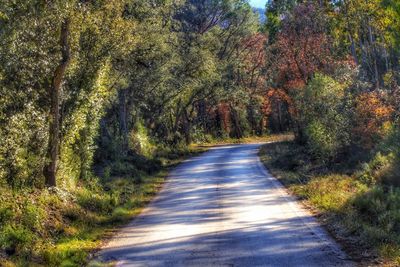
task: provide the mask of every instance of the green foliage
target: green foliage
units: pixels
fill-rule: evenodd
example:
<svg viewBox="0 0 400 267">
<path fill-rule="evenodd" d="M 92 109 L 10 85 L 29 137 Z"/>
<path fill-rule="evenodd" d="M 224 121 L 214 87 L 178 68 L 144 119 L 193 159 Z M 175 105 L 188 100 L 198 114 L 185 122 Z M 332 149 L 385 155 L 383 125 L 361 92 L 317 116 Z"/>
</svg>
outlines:
<svg viewBox="0 0 400 267">
<path fill-rule="evenodd" d="M 77 197 L 79 205 L 81 206 L 85 209 L 95 212 L 104 213 L 108 213 L 112 211 L 114 202 L 112 196 L 108 194 L 104 194 L 95 193 L 89 190 L 83 189 L 78 192 Z"/>
<path fill-rule="evenodd" d="M 0 247 L 5 250 L 8 254 L 12 255 L 14 254 L 21 255 L 21 253 L 28 253 L 31 249 L 32 243 L 36 237 L 32 232 L 25 227 L 21 225 L 14 225 L 8 224 L 4 226 L 6 227 L 2 227 L 0 234 Z"/>
<path fill-rule="evenodd" d="M 265 145 L 260 152 L 261 159 L 275 177 L 284 183 L 289 189 L 316 209 L 333 234 L 339 236 L 345 243 L 348 238 L 351 245 L 351 241 L 357 240 L 357 246 L 352 246 L 353 253 L 363 253 L 369 251 L 399 262 L 400 234 L 400 189 L 367 182 L 358 179 L 359 171 L 355 164 L 349 169 L 343 164 L 339 166 L 321 166 L 320 162 L 310 159 L 306 149 L 295 142 L 284 142 Z M 388 161 L 380 154 L 370 164 L 370 169 L 375 168 L 375 172 Z"/>
<path fill-rule="evenodd" d="M 368 185 L 374 185 L 378 182 L 382 182 L 384 178 L 388 173 L 388 169 L 389 169 L 393 161 L 391 155 L 385 156 L 378 152 L 373 159 L 369 162 L 362 165 L 362 170 L 358 178 L 359 180 Z"/>
<path fill-rule="evenodd" d="M 128 209 L 120 207 L 117 208 L 112 211 L 112 216 L 111 221 L 116 222 L 123 222 L 130 218 L 131 216 L 130 211 Z"/>
<path fill-rule="evenodd" d="M 22 213 L 21 223 L 33 231 L 38 231 L 42 230 L 43 224 L 43 222 L 46 216 L 45 215 L 46 211 L 44 210 L 42 206 L 38 206 L 28 203 L 27 202 Z"/>
<path fill-rule="evenodd" d="M 387 190 L 382 187 L 378 186 L 373 188 L 369 191 L 356 197 L 354 200 L 353 204 L 362 219 L 364 224 L 381 229 L 381 234 L 374 235 L 367 231 L 365 234 L 370 238 L 372 242 L 378 243 L 389 242 L 400 244 L 400 205 L 399 207 L 400 199 L 400 190 L 391 188 Z"/>
<path fill-rule="evenodd" d="M 304 1 L 288 0 L 267 2 L 265 34 L 259 33 L 259 23 L 248 2 L 240 0 L 176 1 L 111 0 L 107 1 L 5 1 L 0 6 L 0 189 L 5 189 L 0 198 L 0 228 L 2 249 L 24 254 L 32 243 L 47 257 L 49 263 L 59 266 L 79 265 L 84 261 L 89 250 L 96 246 L 97 234 L 89 231 L 110 223 L 123 222 L 156 191 L 159 178 L 148 178 L 192 151 L 188 146 L 191 142 L 209 142 L 217 138 L 242 138 L 252 134 L 262 135 L 266 130 L 291 128 L 302 137 L 306 147 L 294 147 L 290 144 L 274 147 L 270 160 L 278 167 L 287 167 L 285 182 L 296 185 L 295 190 L 325 211 L 339 213 L 341 206 L 352 211 L 350 196 L 372 186 L 399 185 L 400 162 L 399 127 L 388 130 L 400 113 L 399 66 L 400 47 L 399 28 L 399 5 L 395 0 Z M 51 160 L 45 155 L 57 146 L 48 143 L 51 136 L 60 137 L 57 158 L 57 188 L 44 189 L 43 169 Z M 61 79 L 59 130 L 51 135 L 49 130 L 55 111 L 51 108 L 53 83 L 57 78 Z M 391 199 L 386 199 L 378 189 L 367 194 L 365 206 L 372 201 L 371 209 L 382 212 L 392 209 Z M 391 228 L 385 221 L 397 221 L 397 215 L 391 211 L 389 215 L 374 225 L 364 227 L 366 235 L 385 236 Z M 328 167 L 342 166 L 344 159 L 352 159 L 347 165 L 360 162 L 367 160 L 353 177 L 328 173 Z M 57 77 L 57 71 L 66 49 L 60 42 L 62 27 L 67 20 L 69 24 L 67 39 L 70 60 L 64 75 Z M 368 146 L 356 140 L 364 138 L 383 142 Z M 267 128 L 267 122 L 279 121 L 278 127 Z M 363 203 L 357 200 L 360 214 L 364 213 Z M 365 109 L 357 101 L 369 100 Z M 341 194 L 333 194 L 335 183 Z M 365 159 L 352 152 L 365 153 Z M 394 198 L 398 194 L 395 190 L 390 194 Z"/>
<path fill-rule="evenodd" d="M 139 178 L 130 176 L 124 177 L 111 177 L 106 182 L 96 176 L 80 181 L 76 188 L 69 191 L 57 188 L 15 191 L 19 194 L 12 194 L 1 187 L 0 202 L 0 261 L 3 265 L 2 257 L 7 256 L 10 262 L 20 264 L 42 264 L 46 266 L 81 266 L 86 264 L 90 253 L 98 248 L 107 230 L 111 227 L 125 223 L 138 213 L 153 197 L 159 189 L 167 174 L 166 170 L 170 165 L 160 166 L 159 171 L 149 175 L 142 172 L 135 173 Z M 168 164 L 179 162 L 188 153 L 182 150 L 178 159 Z"/>
<path fill-rule="evenodd" d="M 348 108 L 345 90 L 343 86 L 330 77 L 320 74 L 316 74 L 314 78 L 309 83 L 301 96 L 296 99 L 298 105 L 301 118 L 300 120 L 303 127 L 306 140 L 311 152 L 322 161 L 335 159 L 340 152 L 350 144 L 350 119 L 348 115 Z"/>
<path fill-rule="evenodd" d="M 148 130 L 147 129 L 141 122 L 137 122 L 135 126 L 135 129 L 131 132 L 130 136 L 129 145 L 133 152 L 134 152 L 139 155 L 142 155 L 146 157 L 151 158 L 153 155 L 155 147 L 151 142 L 149 138 Z"/>
<path fill-rule="evenodd" d="M 381 165 L 380 171 L 373 176 L 378 179 L 384 183 L 389 185 L 400 186 L 400 181 L 399 177 L 400 169 L 400 129 L 398 125 L 396 125 L 391 127 L 388 134 L 383 142 L 380 143 L 378 149 L 379 152 L 376 154 L 375 158 L 383 158 L 384 162 Z M 371 162 L 374 163 L 374 161 Z"/>
<path fill-rule="evenodd" d="M 0 209 L 0 222 L 3 226 L 4 225 L 14 217 L 14 213 L 11 207 L 12 206 L 2 206 Z"/>
</svg>

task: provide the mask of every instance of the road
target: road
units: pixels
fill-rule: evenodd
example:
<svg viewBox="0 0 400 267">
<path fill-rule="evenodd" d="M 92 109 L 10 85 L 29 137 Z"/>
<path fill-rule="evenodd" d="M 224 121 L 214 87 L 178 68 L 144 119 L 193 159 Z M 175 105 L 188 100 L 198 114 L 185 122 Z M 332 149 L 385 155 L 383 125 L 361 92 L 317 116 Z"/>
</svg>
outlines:
<svg viewBox="0 0 400 267">
<path fill-rule="evenodd" d="M 333 241 L 312 216 L 294 198 L 289 195 L 278 181 L 270 175 L 260 162 L 257 155 L 260 144 L 248 144 L 217 147 L 183 163 L 173 171 L 160 194 L 138 217 L 107 244 L 99 254 L 99 258 L 104 262 L 115 262 L 117 266 L 308 266 L 354 266 L 335 241 Z"/>
</svg>

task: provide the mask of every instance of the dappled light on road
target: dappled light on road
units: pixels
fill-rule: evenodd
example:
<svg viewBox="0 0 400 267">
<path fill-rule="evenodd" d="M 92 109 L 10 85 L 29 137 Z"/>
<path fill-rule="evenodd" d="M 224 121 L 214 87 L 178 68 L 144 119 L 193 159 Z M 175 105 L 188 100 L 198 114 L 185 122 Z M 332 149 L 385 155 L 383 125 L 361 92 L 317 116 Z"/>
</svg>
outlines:
<svg viewBox="0 0 400 267">
<path fill-rule="evenodd" d="M 276 180 L 270 176 L 260 163 L 257 154 L 259 145 L 239 145 L 214 148 L 198 157 L 187 161 L 175 169 L 165 187 L 153 203 L 137 218 L 109 243 L 99 255 L 99 259 L 105 262 L 116 262 L 121 266 L 324 266 L 351 266 L 352 264 L 334 241 L 330 239 L 308 212 L 301 208 L 294 198 L 290 197 Z"/>
</svg>

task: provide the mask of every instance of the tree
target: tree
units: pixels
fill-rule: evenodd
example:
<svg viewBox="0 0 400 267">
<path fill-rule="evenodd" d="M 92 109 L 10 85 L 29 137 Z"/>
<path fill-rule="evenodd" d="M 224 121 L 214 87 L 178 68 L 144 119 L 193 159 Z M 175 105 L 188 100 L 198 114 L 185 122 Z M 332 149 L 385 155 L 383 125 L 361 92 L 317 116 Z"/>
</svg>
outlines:
<svg viewBox="0 0 400 267">
<path fill-rule="evenodd" d="M 325 15 L 312 4 L 301 4 L 294 7 L 292 11 L 282 21 L 282 26 L 275 43 L 269 48 L 269 52 L 271 59 L 268 66 L 269 74 L 273 77 L 272 92 L 280 92 L 281 99 L 286 99 L 282 104 L 286 107 L 289 103 L 288 110 L 290 113 L 297 139 L 304 142 L 304 134 L 298 118 L 299 114 L 295 103 L 292 99 L 301 92 L 311 79 L 316 72 L 328 72 L 334 60 L 332 55 L 328 38 L 325 31 Z"/>
<path fill-rule="evenodd" d="M 303 127 L 307 144 L 311 152 L 319 159 L 323 161 L 329 161 L 334 159 L 350 145 L 350 104 L 347 98 L 346 89 L 344 86 L 328 76 L 316 74 L 313 79 L 309 82 L 304 91 L 299 95 L 295 99 L 298 109 L 300 122 Z"/>
</svg>

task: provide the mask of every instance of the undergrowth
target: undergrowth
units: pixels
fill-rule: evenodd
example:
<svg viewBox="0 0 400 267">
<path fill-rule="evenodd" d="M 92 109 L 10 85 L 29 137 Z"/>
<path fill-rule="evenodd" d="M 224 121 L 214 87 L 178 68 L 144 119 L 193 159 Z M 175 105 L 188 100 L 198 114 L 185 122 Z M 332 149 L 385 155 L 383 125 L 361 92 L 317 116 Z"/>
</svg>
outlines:
<svg viewBox="0 0 400 267">
<path fill-rule="evenodd" d="M 102 240 L 111 235 L 116 226 L 127 223 L 132 217 L 138 214 L 141 210 L 154 196 L 161 187 L 170 167 L 178 163 L 186 157 L 205 150 L 201 148 L 188 148 L 183 150 L 158 152 L 157 160 L 146 161 L 140 158 L 133 161 L 128 159 L 105 166 L 102 175 L 97 176 L 80 181 L 77 187 L 68 191 L 57 188 L 41 189 L 26 189 L 15 191 L 4 188 L 0 189 L 0 266 L 84 266 L 92 254 L 101 244 Z"/>
<path fill-rule="evenodd" d="M 334 236 L 343 241 L 344 246 L 354 259 L 361 261 L 365 260 L 370 261 L 384 263 L 389 266 L 398 266 L 400 262 L 400 189 L 377 182 L 371 175 L 382 171 L 385 166 L 385 159 L 379 155 L 366 163 L 357 161 L 358 156 L 339 163 L 324 164 L 312 158 L 307 152 L 306 148 L 291 141 L 266 144 L 260 151 L 260 158 L 273 175 L 316 212 Z"/>
</svg>

